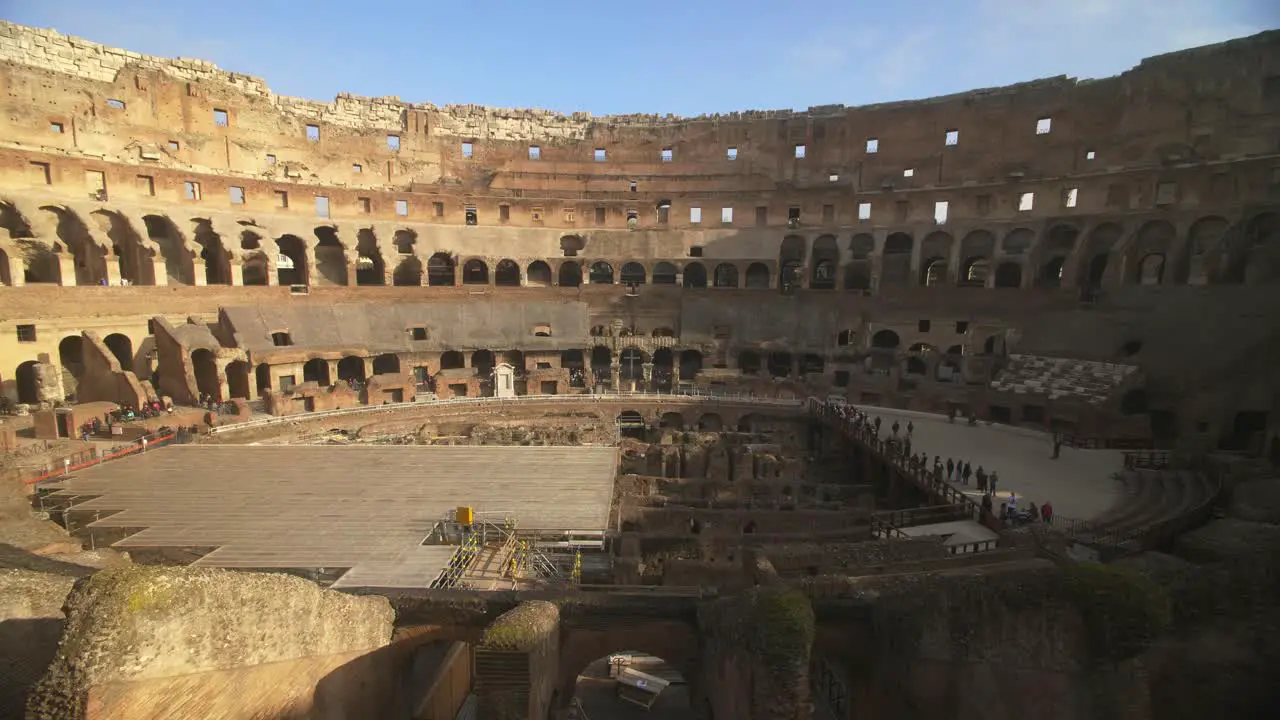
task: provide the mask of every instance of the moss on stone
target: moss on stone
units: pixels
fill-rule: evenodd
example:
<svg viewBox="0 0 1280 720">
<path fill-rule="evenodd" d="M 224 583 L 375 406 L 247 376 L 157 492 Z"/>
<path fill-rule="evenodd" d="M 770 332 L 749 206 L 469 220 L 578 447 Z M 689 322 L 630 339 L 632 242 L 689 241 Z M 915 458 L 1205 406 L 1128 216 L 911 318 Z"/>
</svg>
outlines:
<svg viewBox="0 0 1280 720">
<path fill-rule="evenodd" d="M 776 586 L 755 590 L 752 597 L 753 611 L 750 615 L 752 647 L 768 658 L 779 660 L 806 661 L 815 636 L 815 615 L 809 599 L 804 593 L 792 588 Z"/>
<path fill-rule="evenodd" d="M 548 636 L 555 632 L 559 621 L 559 609 L 555 604 L 544 601 L 526 601 L 498 617 L 485 629 L 480 646 L 489 650 L 528 651 L 533 649 Z"/>
<path fill-rule="evenodd" d="M 1065 567 L 1062 572 L 1063 590 L 1080 613 L 1086 629 L 1088 647 L 1095 660 L 1114 662 L 1134 656 L 1145 650 L 1170 624 L 1171 610 L 1169 599 L 1163 590 L 1140 572 L 1122 566 L 1086 563 Z"/>
</svg>

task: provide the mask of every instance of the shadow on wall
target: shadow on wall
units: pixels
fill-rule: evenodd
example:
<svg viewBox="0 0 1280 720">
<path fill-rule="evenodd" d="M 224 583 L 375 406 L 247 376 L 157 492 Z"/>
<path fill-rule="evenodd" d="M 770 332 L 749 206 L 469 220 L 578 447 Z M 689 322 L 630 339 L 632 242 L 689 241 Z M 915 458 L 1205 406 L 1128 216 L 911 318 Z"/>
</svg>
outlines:
<svg viewBox="0 0 1280 720">
<path fill-rule="evenodd" d="M 27 694 L 48 667 L 57 651 L 64 623 L 60 618 L 23 618 L 0 620 L 0 718 L 23 718 Z"/>
</svg>

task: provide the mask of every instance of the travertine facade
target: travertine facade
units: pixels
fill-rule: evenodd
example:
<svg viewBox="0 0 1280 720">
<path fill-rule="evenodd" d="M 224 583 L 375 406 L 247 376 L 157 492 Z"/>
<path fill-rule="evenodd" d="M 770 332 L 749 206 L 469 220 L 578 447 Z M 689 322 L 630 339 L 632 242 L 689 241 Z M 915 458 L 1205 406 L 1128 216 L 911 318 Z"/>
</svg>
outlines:
<svg viewBox="0 0 1280 720">
<path fill-rule="evenodd" d="M 9 397 L 36 402 L 47 384 L 35 382 L 40 352 L 64 367 L 64 391 L 85 365 L 80 331 L 93 330 L 141 380 L 157 372 L 153 316 L 210 323 L 220 307 L 271 303 L 396 302 L 508 294 L 515 298 L 571 298 L 588 302 L 595 341 L 544 366 L 530 358 L 524 371 L 594 368 L 606 384 L 682 382 L 753 384 L 752 375 L 801 381 L 790 392 L 843 392 L 856 399 L 936 409 L 951 403 L 1012 422 L 1094 424 L 1086 412 L 1036 395 L 1037 381 L 991 385 L 1008 351 L 1139 365 L 1148 388 L 1118 387 L 1103 405 L 1112 414 L 1163 412 L 1157 431 L 1265 442 L 1274 432 L 1274 375 L 1246 373 L 1262 392 L 1241 392 L 1241 373 L 1205 384 L 1210 368 L 1235 367 L 1273 346 L 1280 313 L 1280 215 L 1276 213 L 1280 124 L 1280 36 L 1275 32 L 1150 59 L 1118 77 L 1083 82 L 1063 77 L 915 102 L 696 117 L 562 115 L 541 111 L 416 104 L 343 95 L 328 104 L 275 95 L 263 81 L 197 60 L 148 57 L 47 31 L 0 23 L 0 228 L 0 359 L 0 381 Z M 191 329 L 224 370 L 232 361 L 264 366 L 226 337 Z M 500 355 L 528 348 L 486 345 L 466 326 L 433 337 L 445 346 Z M 300 368 L 268 366 L 271 387 L 284 376 L 303 376 Z M 1182 322 L 1198 328 L 1172 343 L 1166 330 Z M 224 399 L 237 393 L 223 380 L 205 385 Z M 557 374 L 532 386 L 567 390 Z M 257 384 L 237 381 L 238 393 L 257 398 Z M 426 361 L 419 381 L 446 369 Z M 1172 314 L 1174 308 L 1199 307 L 1195 319 Z M 182 369 L 184 388 L 200 374 Z M 335 345 L 335 357 L 361 353 Z"/>
</svg>

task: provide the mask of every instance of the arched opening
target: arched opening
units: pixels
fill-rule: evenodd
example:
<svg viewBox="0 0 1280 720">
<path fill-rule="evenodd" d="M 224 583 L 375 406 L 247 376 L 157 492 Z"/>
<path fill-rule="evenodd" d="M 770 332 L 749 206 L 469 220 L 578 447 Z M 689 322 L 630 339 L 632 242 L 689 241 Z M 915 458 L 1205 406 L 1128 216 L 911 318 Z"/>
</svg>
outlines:
<svg viewBox="0 0 1280 720">
<path fill-rule="evenodd" d="M 941 382 L 959 382 L 962 378 L 961 367 L 959 361 L 953 357 L 946 357 L 939 362 L 935 371 L 935 379 Z"/>
<path fill-rule="evenodd" d="M 849 330 L 843 330 L 838 333 L 836 343 L 839 346 L 848 346 L 853 344 L 856 337 L 855 331 Z"/>
<path fill-rule="evenodd" d="M 654 265 L 652 276 L 652 283 L 656 285 L 675 285 L 677 281 L 678 270 L 675 265 L 669 262 L 660 262 Z"/>
<path fill-rule="evenodd" d="M 649 361 L 647 355 L 639 349 L 634 347 L 627 347 L 620 352 L 619 360 L 620 379 L 626 382 L 638 382 L 643 380 L 643 365 Z"/>
<path fill-rule="evenodd" d="M 229 394 L 231 398 L 249 399 L 250 395 L 249 372 L 249 365 L 243 361 L 237 360 L 228 364 L 226 368 L 226 374 Z"/>
<path fill-rule="evenodd" d="M 317 241 L 314 252 L 317 271 L 316 284 L 333 285 L 345 285 L 349 283 L 345 249 L 338 237 L 336 227 L 326 226 L 313 228 Z M 360 231 L 361 236 L 368 234 L 372 240 L 372 232 L 366 229 Z"/>
<path fill-rule="evenodd" d="M 1087 265 L 1085 282 L 1081 286 L 1081 296 L 1087 299 L 1095 297 L 1100 292 L 1107 268 L 1109 257 L 1109 253 L 1099 253 L 1093 257 Z"/>
<path fill-rule="evenodd" d="M 947 263 L 945 259 L 936 257 L 925 261 L 921 269 L 921 284 L 927 287 L 936 287 L 945 284 L 947 280 Z"/>
<path fill-rule="evenodd" d="M 446 370 L 461 369 L 465 368 L 465 357 L 462 352 L 451 350 L 443 353 L 440 362 L 440 366 L 442 370 Z"/>
<path fill-rule="evenodd" d="M 646 283 L 647 276 L 645 267 L 637 262 L 627 262 L 621 267 L 620 274 L 620 279 L 624 285 L 642 285 Z"/>
<path fill-rule="evenodd" d="M 103 339 L 103 343 L 118 361 L 122 371 L 134 371 L 134 358 L 132 340 L 128 337 L 119 333 L 113 333 L 108 335 Z"/>
<path fill-rule="evenodd" d="M 609 348 L 602 346 L 596 346 L 591 349 L 590 364 L 594 383 L 599 384 L 608 384 L 610 380 L 612 357 L 612 353 Z"/>
<path fill-rule="evenodd" d="M 989 263 L 985 258 L 976 256 L 967 258 L 963 261 L 961 277 L 959 283 L 960 287 L 985 287 L 989 273 Z"/>
<path fill-rule="evenodd" d="M 1150 253 L 1141 258 L 1136 269 L 1134 281 L 1140 285 L 1160 285 L 1163 279 L 1165 264 L 1165 255 L 1158 253 Z"/>
<path fill-rule="evenodd" d="M 16 367 L 15 378 L 18 402 L 26 404 L 36 405 L 40 402 L 37 378 L 37 361 L 24 361 Z"/>
<path fill-rule="evenodd" d="M 589 272 L 589 284 L 613 284 L 614 280 L 614 274 L 612 266 L 608 263 L 603 261 L 597 261 L 591 264 Z"/>
<path fill-rule="evenodd" d="M 1077 284 L 1084 299 L 1095 298 L 1101 289 L 1106 272 L 1110 253 L 1114 250 L 1123 234 L 1122 226 L 1112 223 L 1105 223 L 1091 230 L 1085 242 L 1082 255 L 1088 262 L 1080 267 L 1080 275 Z"/>
<path fill-rule="evenodd" d="M 303 368 L 303 382 L 314 382 L 323 388 L 331 385 L 329 365 L 326 360 L 319 358 L 312 358 L 304 363 Z"/>
<path fill-rule="evenodd" d="M 716 413 L 705 413 L 698 418 L 697 425 L 698 429 L 704 432 L 719 432 L 723 431 L 724 425 L 722 417 Z"/>
<path fill-rule="evenodd" d="M 207 285 L 231 285 L 231 253 L 224 245 L 221 236 L 213 230 L 212 222 L 207 219 L 195 218 L 194 240 L 200 246 L 199 257 L 204 263 L 204 272 Z M 182 246 L 181 257 L 188 259 L 191 253 Z M 169 259 L 165 257 L 166 271 L 168 273 Z M 190 260 L 183 259 L 184 266 L 189 267 Z"/>
<path fill-rule="evenodd" d="M 48 205 L 40 208 L 56 217 L 55 233 L 58 240 L 70 253 L 73 260 L 76 285 L 98 285 L 107 278 L 107 249 L 99 245 L 81 219 L 76 213 L 64 207 Z"/>
<path fill-rule="evenodd" d="M 768 289 L 770 286 L 770 272 L 768 267 L 763 263 L 755 262 L 748 265 L 745 275 L 745 287 L 749 289 Z"/>
<path fill-rule="evenodd" d="M 517 263 L 509 259 L 502 259 L 495 268 L 495 285 L 506 287 L 519 287 L 521 284 L 520 269 Z"/>
<path fill-rule="evenodd" d="M 593 719 L 645 717 L 664 718 L 703 718 L 695 709 L 690 688 L 683 672 L 694 668 L 678 667 L 661 658 L 634 650 L 626 650 L 593 660 L 576 676 L 574 688 L 575 704 L 581 707 L 582 715 Z M 658 647 L 670 647 L 671 639 L 649 639 L 659 642 Z M 714 720 L 708 715 L 704 720 Z"/>
<path fill-rule="evenodd" d="M 405 256 L 397 266 L 393 274 L 393 286 L 422 286 L 423 267 L 420 259 L 414 256 Z"/>
<path fill-rule="evenodd" d="M 1012 262 L 1003 262 L 996 269 L 994 280 L 994 286 L 997 288 L 1021 288 L 1022 268 L 1020 264 Z"/>
<path fill-rule="evenodd" d="M 337 374 L 338 380 L 347 382 L 349 384 L 354 384 L 363 382 L 366 378 L 365 371 L 365 363 L 363 358 L 355 356 L 345 356 L 337 363 Z"/>
<path fill-rule="evenodd" d="M 489 282 L 489 270 L 487 264 L 482 260 L 473 258 L 465 262 L 463 266 L 462 277 L 463 285 L 487 285 Z"/>
<path fill-rule="evenodd" d="M 386 268 L 385 261 L 379 248 L 374 233 L 366 229 L 358 233 L 356 268 L 356 284 L 360 286 L 380 286 L 385 284 L 386 276 Z"/>
<path fill-rule="evenodd" d="M 561 352 L 561 367 L 569 371 L 570 381 L 569 380 L 570 387 L 581 388 L 586 386 L 586 371 L 583 351 L 576 349 L 566 350 Z"/>
<path fill-rule="evenodd" d="M 791 353 L 778 351 L 769 353 L 768 357 L 767 366 L 769 374 L 773 377 L 785 378 L 791 375 L 793 362 Z"/>
<path fill-rule="evenodd" d="M 681 352 L 680 357 L 680 374 L 682 379 L 687 380 L 693 380 L 702 369 L 703 365 L 703 358 L 702 353 L 697 350 L 689 349 Z"/>
<path fill-rule="evenodd" d="M 401 371 L 401 364 L 398 355 L 391 353 L 385 353 L 377 356 L 373 359 L 372 370 L 375 375 L 386 375 L 399 374 Z"/>
<path fill-rule="evenodd" d="M 400 229 L 395 231 L 393 238 L 393 243 L 399 255 L 413 255 L 417 240 L 417 233 L 409 229 Z"/>
<path fill-rule="evenodd" d="M 871 346 L 877 349 L 889 349 L 887 350 L 897 349 L 900 345 L 900 339 L 897 333 L 891 330 L 884 329 L 875 333 L 872 337 Z"/>
<path fill-rule="evenodd" d="M 660 427 L 664 429 L 678 430 L 682 430 L 684 426 L 683 416 L 678 412 L 664 412 L 660 418 Z"/>
<path fill-rule="evenodd" d="M 192 253 L 186 247 L 180 233 L 168 217 L 153 214 L 142 216 L 146 232 L 150 240 L 156 243 L 163 263 L 167 284 L 174 285 L 195 285 Z M 201 234 L 197 233 L 197 242 Z M 210 267 L 206 263 L 206 270 Z"/>
<path fill-rule="evenodd" d="M 654 352 L 652 362 L 653 366 L 652 375 L 652 382 L 656 389 L 667 392 L 673 389 L 675 356 L 671 348 L 664 347 L 658 349 Z"/>
<path fill-rule="evenodd" d="M 823 235 L 814 241 L 812 252 L 813 264 L 809 288 L 819 290 L 830 290 L 835 288 L 837 280 L 837 269 L 839 261 L 839 251 L 836 238 L 831 235 Z"/>
<path fill-rule="evenodd" d="M 565 262 L 559 267 L 558 274 L 558 285 L 565 287 L 579 287 L 582 283 L 583 278 L 581 265 L 576 262 Z"/>
<path fill-rule="evenodd" d="M 1212 258 L 1218 256 L 1222 249 L 1222 242 L 1229 228 L 1229 223 L 1225 218 L 1214 216 L 1198 219 L 1190 228 L 1188 234 L 1187 250 L 1177 267 L 1175 281 L 1180 283 L 1207 284 L 1210 280 Z"/>
<path fill-rule="evenodd" d="M 502 353 L 502 362 L 511 365 L 517 375 L 523 373 L 526 368 L 525 356 L 523 352 L 519 350 L 507 350 Z M 473 364 L 476 362 L 473 358 Z"/>
<path fill-rule="evenodd" d="M 277 283 L 284 286 L 293 285 L 308 285 L 308 274 L 306 250 L 305 245 L 301 239 L 294 235 L 284 235 L 276 240 L 279 256 L 277 260 Z"/>
<path fill-rule="evenodd" d="M 735 265 L 728 263 L 721 263 L 715 267 L 713 285 L 717 288 L 736 288 L 738 285 L 738 271 Z"/>
<path fill-rule="evenodd" d="M 428 260 L 427 269 L 428 285 L 432 287 L 455 285 L 455 263 L 451 256 L 441 251 L 432 255 Z"/>
<path fill-rule="evenodd" d="M 243 256 L 242 267 L 242 278 L 244 286 L 268 286 L 269 269 L 268 260 L 265 254 L 261 252 L 256 252 L 251 254 Z"/>
<path fill-rule="evenodd" d="M 882 286 L 901 286 L 909 283 L 911 276 L 911 262 L 914 249 L 914 240 L 909 234 L 898 232 L 888 236 L 883 247 L 881 260 L 882 268 L 880 282 Z"/>
<path fill-rule="evenodd" d="M 59 363 L 62 369 L 63 386 L 66 398 L 75 398 L 79 380 L 83 375 L 84 371 L 83 354 L 83 337 L 78 335 L 64 337 L 59 344 Z"/>
<path fill-rule="evenodd" d="M 526 273 L 527 277 L 526 281 L 529 286 L 543 287 L 550 286 L 552 282 L 552 275 L 550 267 L 546 262 L 539 260 L 531 263 L 527 266 Z"/>
<path fill-rule="evenodd" d="M 762 361 L 759 353 L 751 350 L 743 350 L 738 357 L 738 367 L 743 375 L 758 375 L 762 367 Z"/>
<path fill-rule="evenodd" d="M 255 383 L 259 396 L 264 396 L 271 392 L 272 388 L 270 366 L 264 362 L 256 366 L 255 371 Z"/>
<path fill-rule="evenodd" d="M 476 375 L 483 378 L 489 377 L 493 372 L 496 365 L 495 357 L 493 352 L 487 349 L 478 349 L 473 352 L 471 358 L 471 366 Z"/>
<path fill-rule="evenodd" d="M 585 242 L 580 236 L 572 235 L 568 235 L 561 238 L 560 243 L 562 251 L 563 257 L 577 257 L 580 252 L 585 248 Z"/>
<path fill-rule="evenodd" d="M 708 282 L 707 271 L 704 265 L 697 262 L 685 264 L 683 272 L 683 287 L 690 289 L 706 289 Z"/>
<path fill-rule="evenodd" d="M 1041 268 L 1037 283 L 1042 287 L 1049 288 L 1060 287 L 1062 282 L 1066 258 L 1062 256 L 1057 256 L 1049 259 Z"/>
<path fill-rule="evenodd" d="M 779 286 L 780 291 L 784 294 L 790 294 L 800 289 L 802 276 L 801 275 L 801 264 L 797 261 L 787 261 L 782 264 L 780 269 Z"/>
<path fill-rule="evenodd" d="M 825 361 L 823 357 L 819 355 L 810 353 L 803 355 L 801 359 L 800 372 L 802 377 L 809 375 L 822 375 L 825 370 Z"/>
<path fill-rule="evenodd" d="M 646 425 L 641 414 L 633 410 L 624 410 L 616 418 L 616 422 L 620 436 L 632 438 L 639 440 L 645 440 L 645 435 Z"/>
<path fill-rule="evenodd" d="M 668 327 L 658 327 L 653 329 L 650 333 L 651 337 L 675 337 L 675 331 Z"/>
<path fill-rule="evenodd" d="M 211 398 L 217 402 L 221 402 L 225 399 L 222 395 L 220 379 L 215 354 L 207 349 L 202 348 L 192 351 L 191 359 L 198 392 Z"/>
<path fill-rule="evenodd" d="M 921 358 L 914 356 L 906 358 L 905 369 L 906 374 L 923 376 L 927 374 L 927 365 Z"/>
<path fill-rule="evenodd" d="M 844 290 L 867 291 L 871 289 L 871 269 L 869 261 L 861 260 L 856 260 L 846 266 L 844 276 Z"/>
</svg>

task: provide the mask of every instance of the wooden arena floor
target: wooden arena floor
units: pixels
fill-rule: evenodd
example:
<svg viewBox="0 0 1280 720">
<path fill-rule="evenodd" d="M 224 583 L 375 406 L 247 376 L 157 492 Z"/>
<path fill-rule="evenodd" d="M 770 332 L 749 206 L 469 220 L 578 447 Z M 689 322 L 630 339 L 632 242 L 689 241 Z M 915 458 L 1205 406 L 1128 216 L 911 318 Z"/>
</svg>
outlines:
<svg viewBox="0 0 1280 720">
<path fill-rule="evenodd" d="M 56 488 L 55 496 L 94 496 L 75 504 L 77 513 L 100 511 L 105 517 L 90 524 L 91 528 L 144 528 L 114 545 L 118 548 L 217 547 L 193 565 L 236 568 L 351 568 L 337 585 L 351 587 L 426 587 L 450 559 L 452 548 L 420 545 L 435 525 L 461 505 L 471 505 L 483 520 L 515 519 L 520 530 L 606 530 L 616 471 L 615 447 L 435 446 L 272 446 L 186 445 L 166 448 L 90 468 L 43 487 Z"/>
</svg>

